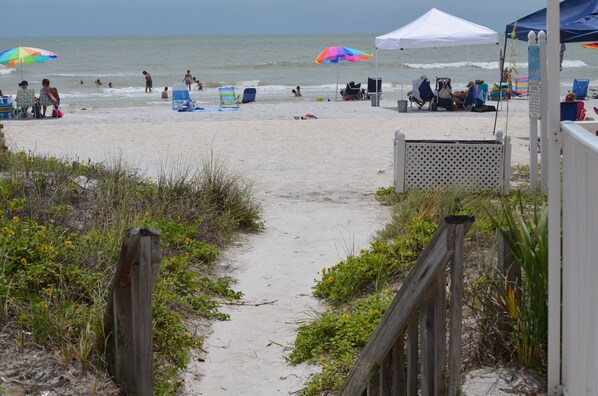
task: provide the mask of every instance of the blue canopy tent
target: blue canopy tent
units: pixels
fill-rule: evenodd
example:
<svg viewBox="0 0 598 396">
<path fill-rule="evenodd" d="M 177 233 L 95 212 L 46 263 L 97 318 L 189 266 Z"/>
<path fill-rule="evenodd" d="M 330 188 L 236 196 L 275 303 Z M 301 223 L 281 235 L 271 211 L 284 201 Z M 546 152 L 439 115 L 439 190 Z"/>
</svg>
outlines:
<svg viewBox="0 0 598 396">
<path fill-rule="evenodd" d="M 565 0 L 560 3 L 560 42 L 563 43 L 598 41 L 598 0 Z M 515 38 L 524 41 L 528 40 L 528 33 L 533 30 L 537 32 L 541 30 L 547 31 L 546 24 L 546 8 L 535 12 L 507 25 L 505 31 L 507 38 L 511 37 L 512 32 L 515 26 Z"/>
<path fill-rule="evenodd" d="M 560 11 L 560 43 L 598 41 L 598 0 L 565 0 L 559 3 Z M 542 30 L 548 34 L 547 29 L 547 9 L 543 8 L 507 25 L 505 31 L 505 39 L 503 53 L 506 53 L 507 39 L 512 37 L 518 40 L 527 41 L 529 32 L 533 31 L 537 32 Z M 502 62 L 500 72 L 500 83 L 503 83 L 504 62 Z M 561 62 L 563 56 L 564 46 L 561 46 Z M 496 118 L 494 127 L 496 129 Z M 515 28 L 515 35 L 512 34 Z"/>
</svg>

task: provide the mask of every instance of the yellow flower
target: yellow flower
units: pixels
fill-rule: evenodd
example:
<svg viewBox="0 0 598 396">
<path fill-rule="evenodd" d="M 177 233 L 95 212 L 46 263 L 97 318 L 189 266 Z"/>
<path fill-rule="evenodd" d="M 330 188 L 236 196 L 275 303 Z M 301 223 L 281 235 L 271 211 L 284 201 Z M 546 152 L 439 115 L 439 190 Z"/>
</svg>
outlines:
<svg viewBox="0 0 598 396">
<path fill-rule="evenodd" d="M 17 223 L 19 222 L 19 218 L 18 216 L 14 216 L 12 219 L 12 222 Z"/>
<path fill-rule="evenodd" d="M 324 266 L 322 269 L 322 274 L 324 275 L 326 273 L 326 269 Z"/>
<path fill-rule="evenodd" d="M 342 316 L 344 318 L 348 318 L 349 316 L 349 314 L 345 313 L 343 313 Z"/>
<path fill-rule="evenodd" d="M 181 215 L 177 216 L 177 221 L 180 221 L 181 220 L 181 216 L 179 216 Z"/>
<path fill-rule="evenodd" d="M 68 248 L 70 248 L 72 245 L 72 241 L 70 240 L 68 240 L 65 242 L 65 246 Z"/>
<path fill-rule="evenodd" d="M 366 250 L 364 249 L 360 249 L 360 255 L 364 255 L 366 252 Z"/>
<path fill-rule="evenodd" d="M 49 249 L 50 252 L 54 252 L 55 248 L 51 245 L 50 244 Z"/>
<path fill-rule="evenodd" d="M 50 250 L 48 245 L 43 245 L 41 251 L 42 249 L 42 253 L 48 253 L 49 251 Z"/>
<path fill-rule="evenodd" d="M 150 213 L 146 211 L 145 213 L 145 217 L 149 217 L 150 215 Z"/>
<path fill-rule="evenodd" d="M 191 334 L 187 331 L 185 331 L 185 336 L 187 337 L 191 337 Z"/>
<path fill-rule="evenodd" d="M 11 229 L 10 229 L 7 227 L 3 227 L 2 230 L 3 233 L 9 234 L 11 233 Z"/>
<path fill-rule="evenodd" d="M 334 276 L 332 275 L 330 275 L 327 280 L 329 282 L 327 283 L 332 283 L 334 280 Z"/>
<path fill-rule="evenodd" d="M 40 241 L 44 241 L 46 238 L 46 236 L 45 235 L 41 235 L 40 237 Z"/>
<path fill-rule="evenodd" d="M 48 303 L 44 301 L 40 301 L 38 304 L 39 307 L 44 308 L 44 309 L 48 307 Z"/>
<path fill-rule="evenodd" d="M 49 295 L 47 296 L 51 296 L 53 291 L 54 290 L 50 287 L 47 288 L 43 290 L 44 294 Z"/>
<path fill-rule="evenodd" d="M 47 228 L 46 226 L 41 226 L 41 231 L 44 232 L 48 229 Z"/>
<path fill-rule="evenodd" d="M 331 309 L 330 308 L 326 308 L 326 312 L 329 313 L 331 312 Z"/>
<path fill-rule="evenodd" d="M 191 241 L 187 236 L 184 241 L 185 244 L 189 244 Z"/>
<path fill-rule="evenodd" d="M 26 266 L 27 262 L 26 258 L 22 257 L 24 258 L 21 258 L 21 262 L 22 266 Z"/>
</svg>

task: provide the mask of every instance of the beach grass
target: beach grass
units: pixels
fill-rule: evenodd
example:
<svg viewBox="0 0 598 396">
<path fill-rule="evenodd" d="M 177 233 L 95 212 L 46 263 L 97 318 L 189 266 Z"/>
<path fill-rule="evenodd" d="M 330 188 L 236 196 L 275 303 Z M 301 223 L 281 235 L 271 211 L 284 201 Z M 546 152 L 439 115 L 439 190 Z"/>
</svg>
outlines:
<svg viewBox="0 0 598 396">
<path fill-rule="evenodd" d="M 161 232 L 162 261 L 152 300 L 154 339 L 155 394 L 173 394 L 180 384 L 179 377 L 189 361 L 191 350 L 202 347 L 203 337 L 192 329 L 188 319 L 227 320 L 229 316 L 219 311 L 220 301 L 239 299 L 242 294 L 233 290 L 231 279 L 218 273 L 214 265 L 222 249 L 234 240 L 236 233 L 257 231 L 261 228 L 261 205 L 254 197 L 251 185 L 212 157 L 207 158 L 197 172 L 185 169 L 177 173 L 163 173 L 155 180 L 142 175 L 119 158 L 106 165 L 79 159 L 64 160 L 38 156 L 31 152 L 0 153 L 0 322 L 17 329 L 12 335 L 22 348 L 38 345 L 55 350 L 64 366 L 76 361 L 85 371 L 102 372 L 108 367 L 104 354 L 107 337 L 102 325 L 110 283 L 118 259 L 125 230 L 132 227 L 160 228 Z"/>
<path fill-rule="evenodd" d="M 382 204 L 391 206 L 392 213 L 390 222 L 378 232 L 370 247 L 327 268 L 323 268 L 314 288 L 314 295 L 329 305 L 325 312 L 315 315 L 312 322 L 300 326 L 290 358 L 291 363 L 309 362 L 321 365 L 322 370 L 310 379 L 303 390 L 303 395 L 331 394 L 339 389 L 361 350 L 366 344 L 408 271 L 434 232 L 436 225 L 443 217 L 451 215 L 468 215 L 477 218 L 466 238 L 465 260 L 464 343 L 464 368 L 488 364 L 518 365 L 542 370 L 545 364 L 546 332 L 546 318 L 542 310 L 536 311 L 538 305 L 546 304 L 546 276 L 542 269 L 546 264 L 543 242 L 545 237 L 545 218 L 539 209 L 546 200 L 546 195 L 522 185 L 505 198 L 494 192 L 470 193 L 456 189 L 424 192 L 412 190 L 402 194 L 395 193 L 392 187 L 379 189 L 376 196 Z M 505 274 L 497 269 L 496 252 L 496 231 L 506 228 L 512 232 L 508 242 L 515 254 L 516 263 L 520 263 L 524 274 L 517 289 L 504 287 Z M 529 172 L 526 166 L 514 169 L 515 174 Z M 362 317 L 367 317 L 373 324 L 364 325 Z"/>
</svg>

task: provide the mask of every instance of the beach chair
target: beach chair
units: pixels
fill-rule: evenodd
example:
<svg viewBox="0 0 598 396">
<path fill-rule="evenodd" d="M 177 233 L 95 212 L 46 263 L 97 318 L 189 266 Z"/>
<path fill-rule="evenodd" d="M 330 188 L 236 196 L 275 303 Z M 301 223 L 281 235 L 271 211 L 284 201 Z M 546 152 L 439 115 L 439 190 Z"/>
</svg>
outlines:
<svg viewBox="0 0 598 396">
<path fill-rule="evenodd" d="M 454 110 L 455 103 L 452 94 L 451 79 L 446 77 L 438 77 L 436 80 L 436 85 L 433 98 L 430 106 L 432 111 L 437 111 L 438 107 L 444 108 L 447 110 Z"/>
<path fill-rule="evenodd" d="M 378 93 L 378 94 L 382 93 L 382 77 L 378 77 L 374 78 L 368 78 L 368 82 L 367 91 L 368 94 L 373 93 Z"/>
<path fill-rule="evenodd" d="M 563 121 L 576 121 L 577 119 L 578 106 L 576 102 L 574 101 L 571 101 L 567 102 L 561 102 L 560 105 L 560 120 Z"/>
<path fill-rule="evenodd" d="M 220 108 L 239 108 L 239 102 L 238 98 L 235 94 L 234 87 L 230 87 L 222 87 L 218 88 L 219 92 L 220 100 Z"/>
<path fill-rule="evenodd" d="M 574 79 L 573 82 L 572 92 L 576 95 L 576 98 L 581 100 L 586 99 L 588 89 L 589 85 L 589 80 L 585 79 Z"/>
<path fill-rule="evenodd" d="M 489 99 L 495 101 L 508 99 L 509 97 L 509 86 L 507 82 L 503 82 L 500 86 L 500 88 L 498 83 L 493 83 L 492 89 L 490 90 L 489 95 Z"/>
<path fill-rule="evenodd" d="M 521 97 L 528 96 L 529 92 L 529 78 L 527 77 L 519 77 L 521 78 L 516 78 L 515 85 L 515 94 L 517 97 Z"/>
<path fill-rule="evenodd" d="M 561 113 L 560 120 L 563 121 L 567 120 L 570 121 L 584 121 L 586 118 L 586 111 L 585 106 L 583 101 L 565 101 L 561 103 Z"/>
<path fill-rule="evenodd" d="M 12 97 L 10 96 L 1 96 L 0 99 L 0 119 L 9 119 L 13 117 L 13 104 Z"/>
<path fill-rule="evenodd" d="M 193 111 L 195 107 L 195 103 L 191 100 L 189 92 L 186 86 L 182 87 L 173 88 L 172 95 L 172 109 L 175 111 Z"/>
<path fill-rule="evenodd" d="M 243 92 L 241 103 L 246 103 L 255 102 L 256 96 L 256 88 L 245 88 Z"/>
<path fill-rule="evenodd" d="M 430 101 L 434 98 L 434 94 L 428 79 L 420 79 L 422 78 L 413 80 L 412 86 L 413 88 L 411 92 L 408 97 L 410 104 L 411 109 L 415 102 L 419 109 L 424 109 L 427 105 L 429 109 Z"/>
<path fill-rule="evenodd" d="M 356 84 L 352 81 L 347 84 L 343 93 L 343 100 L 357 100 L 362 99 L 361 94 L 361 83 Z"/>
</svg>

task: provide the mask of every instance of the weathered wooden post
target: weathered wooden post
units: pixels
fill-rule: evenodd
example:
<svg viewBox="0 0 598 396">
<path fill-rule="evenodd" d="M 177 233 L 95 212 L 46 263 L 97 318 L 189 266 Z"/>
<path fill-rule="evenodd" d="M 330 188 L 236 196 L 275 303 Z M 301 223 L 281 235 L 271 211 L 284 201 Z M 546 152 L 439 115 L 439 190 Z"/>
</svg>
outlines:
<svg viewBox="0 0 598 396">
<path fill-rule="evenodd" d="M 105 333 L 109 336 L 108 348 L 109 363 L 116 382 L 121 388 L 122 392 L 128 395 L 153 395 L 154 384 L 153 365 L 152 313 L 152 294 L 160 263 L 160 231 L 156 229 L 145 229 L 133 228 L 126 231 L 119 262 L 113 279 L 104 320 Z"/>
</svg>

